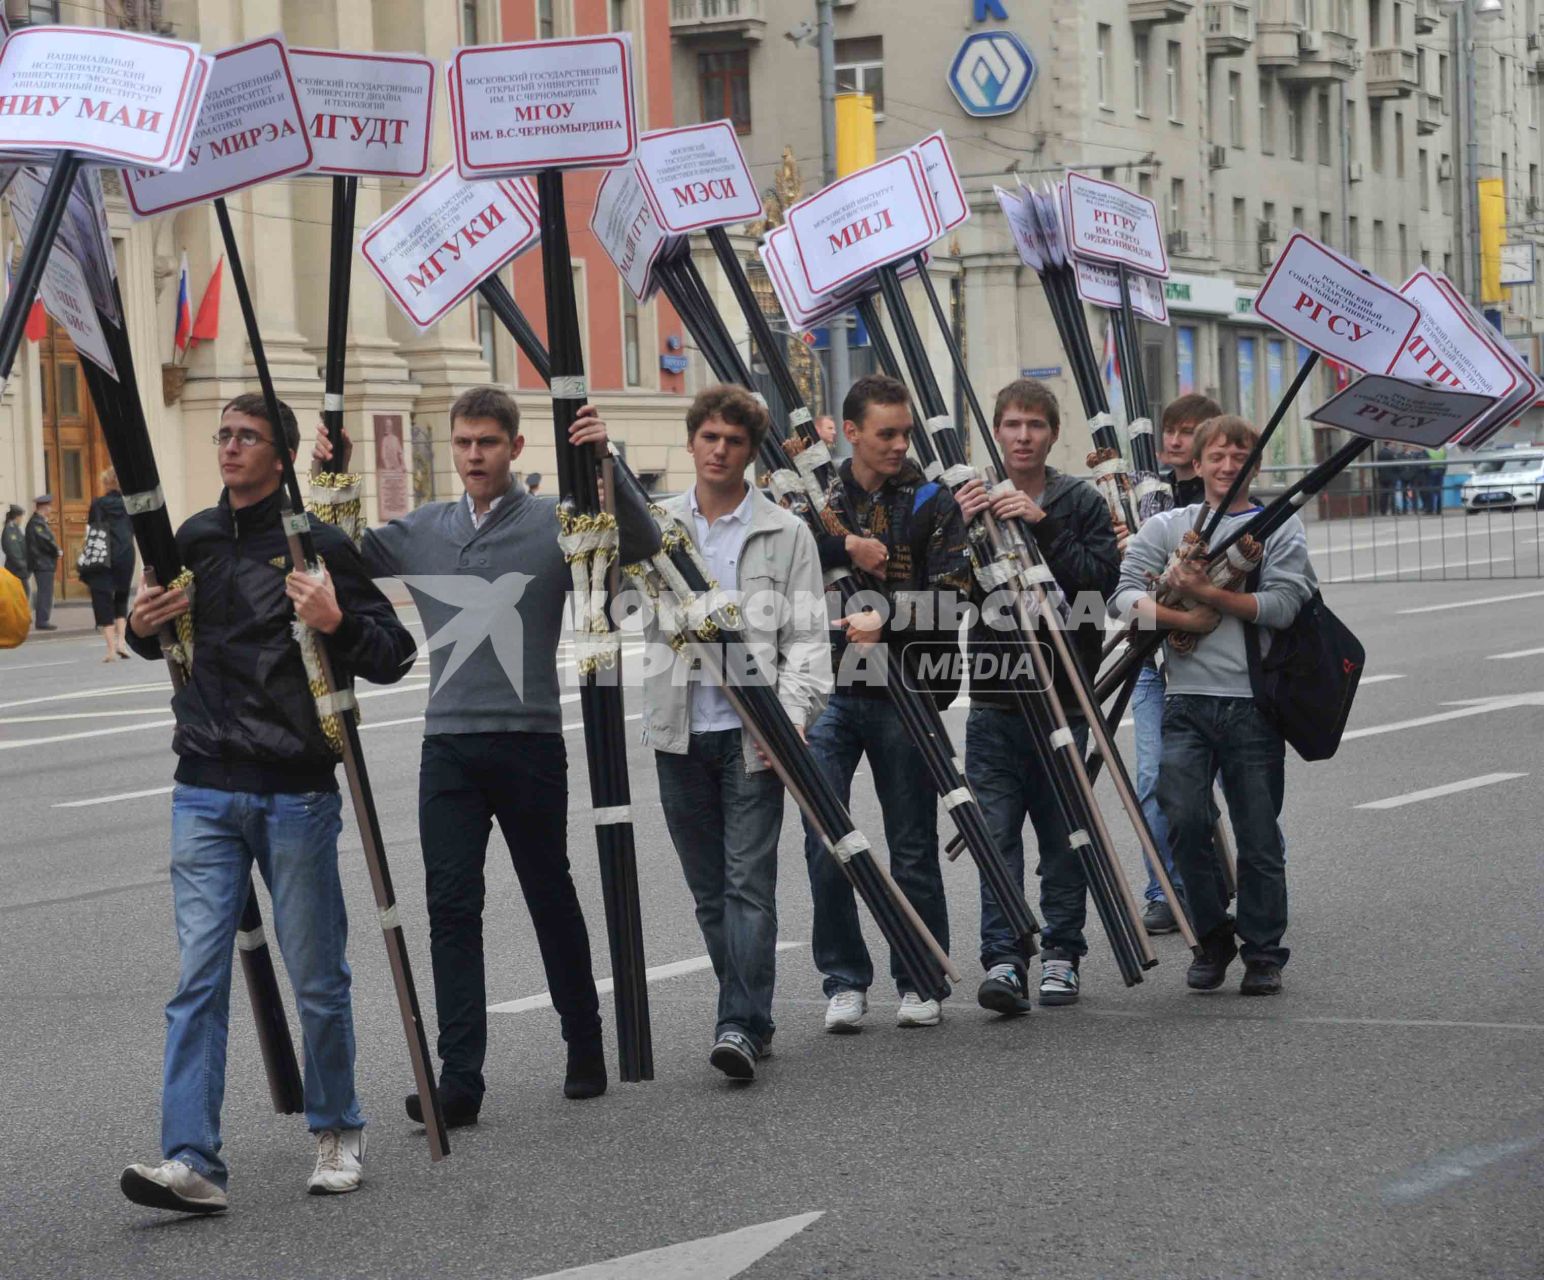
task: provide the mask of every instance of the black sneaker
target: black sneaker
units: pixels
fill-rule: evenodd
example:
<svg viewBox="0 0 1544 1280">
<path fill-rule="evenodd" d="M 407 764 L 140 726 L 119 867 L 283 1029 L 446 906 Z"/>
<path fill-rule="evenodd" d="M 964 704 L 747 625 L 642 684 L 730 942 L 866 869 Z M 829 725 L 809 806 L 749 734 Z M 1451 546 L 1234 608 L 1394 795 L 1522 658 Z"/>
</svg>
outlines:
<svg viewBox="0 0 1544 1280">
<path fill-rule="evenodd" d="M 977 1001 L 980 1006 L 991 1011 L 1007 1016 L 1017 1015 L 1029 1012 L 1033 1007 L 1033 1002 L 1027 997 L 1027 974 L 1021 967 L 1010 962 L 1002 962 L 993 965 L 978 989 Z"/>
<path fill-rule="evenodd" d="M 1166 899 L 1159 898 L 1149 902 L 1143 914 L 1142 921 L 1146 933 L 1151 936 L 1170 934 L 1178 931 L 1178 925 L 1170 905 Z"/>
<path fill-rule="evenodd" d="M 728 1031 L 719 1036 L 709 1055 L 710 1064 L 732 1080 L 749 1083 L 755 1079 L 757 1052 L 755 1046 L 747 1036 L 737 1031 Z"/>
<path fill-rule="evenodd" d="M 1279 994 L 1282 989 L 1282 973 L 1280 965 L 1267 961 L 1248 961 L 1246 965 L 1246 970 L 1240 986 L 1240 994 L 1247 996 L 1265 996 Z"/>
<path fill-rule="evenodd" d="M 608 1082 L 602 1042 L 598 1034 L 591 1039 L 569 1043 L 567 1053 L 567 1068 L 564 1086 L 565 1097 L 576 1100 L 598 1097 L 606 1092 Z"/>
<path fill-rule="evenodd" d="M 477 1125 L 480 1108 L 480 1099 L 472 1101 L 460 1096 L 442 1091 L 440 1097 L 442 1115 L 447 1129 Z M 418 1093 L 414 1092 L 406 1096 L 404 1101 L 406 1114 L 411 1121 L 421 1125 L 425 1123 L 422 1104 Z"/>
<path fill-rule="evenodd" d="M 1187 972 L 1187 985 L 1193 990 L 1214 990 L 1223 983 L 1227 968 L 1239 952 L 1229 927 L 1225 925 L 1216 930 L 1203 943 L 1203 956 L 1193 960 Z"/>
</svg>

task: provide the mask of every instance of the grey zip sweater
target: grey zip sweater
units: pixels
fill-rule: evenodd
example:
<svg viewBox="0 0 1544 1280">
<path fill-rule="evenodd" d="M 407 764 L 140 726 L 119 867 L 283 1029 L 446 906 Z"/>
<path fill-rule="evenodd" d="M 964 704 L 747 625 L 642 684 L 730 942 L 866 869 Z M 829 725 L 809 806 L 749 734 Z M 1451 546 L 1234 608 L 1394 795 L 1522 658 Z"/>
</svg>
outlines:
<svg viewBox="0 0 1544 1280">
<path fill-rule="evenodd" d="M 360 550 L 372 577 L 399 577 L 411 592 L 425 627 L 432 679 L 424 733 L 561 732 L 560 691 L 556 655 L 573 575 L 558 546 L 557 497 L 529 496 L 517 483 L 476 529 L 464 495 L 454 501 L 429 504 L 364 534 Z M 659 548 L 658 531 L 646 509 L 629 501 L 623 492 L 617 503 L 622 563 L 647 557 Z"/>
<path fill-rule="evenodd" d="M 1309 559 L 1305 533 L 1298 516 L 1292 516 L 1267 540 L 1256 595 L 1259 605 L 1259 625 L 1262 655 L 1269 650 L 1271 633 L 1289 626 L 1318 585 Z M 1166 648 L 1167 693 L 1248 698 L 1252 695 L 1242 621 L 1225 614 L 1215 631 L 1200 637 L 1193 653 L 1177 656 Z M 1128 621 L 1138 598 L 1150 592 L 1149 574 L 1161 574 L 1186 531 L 1194 526 L 1199 504 L 1163 512 L 1147 521 L 1129 543 L 1111 611 Z M 1215 546 L 1259 510 L 1255 508 L 1224 517 L 1212 542 Z"/>
</svg>

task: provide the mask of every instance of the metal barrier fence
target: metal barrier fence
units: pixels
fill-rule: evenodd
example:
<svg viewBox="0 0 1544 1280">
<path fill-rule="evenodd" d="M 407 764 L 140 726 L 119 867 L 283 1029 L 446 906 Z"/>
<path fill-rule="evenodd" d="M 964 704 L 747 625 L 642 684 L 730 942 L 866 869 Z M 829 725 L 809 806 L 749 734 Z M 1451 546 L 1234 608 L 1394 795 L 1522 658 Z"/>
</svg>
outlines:
<svg viewBox="0 0 1544 1280">
<path fill-rule="evenodd" d="M 1544 576 L 1540 538 L 1544 530 L 1544 451 L 1519 451 L 1443 461 L 1422 458 L 1355 464 L 1304 513 L 1311 556 L 1321 583 L 1527 578 Z M 1303 475 L 1302 467 L 1265 467 L 1254 491 L 1263 500 Z"/>
</svg>

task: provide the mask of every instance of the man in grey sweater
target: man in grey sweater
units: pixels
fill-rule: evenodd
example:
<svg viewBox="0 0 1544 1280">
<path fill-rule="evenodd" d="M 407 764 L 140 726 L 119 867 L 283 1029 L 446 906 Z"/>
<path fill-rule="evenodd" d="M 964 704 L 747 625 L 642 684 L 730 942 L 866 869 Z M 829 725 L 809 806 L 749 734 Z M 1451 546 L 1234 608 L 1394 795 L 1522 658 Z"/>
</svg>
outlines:
<svg viewBox="0 0 1544 1280">
<path fill-rule="evenodd" d="M 1248 591 L 1219 588 L 1195 564 L 1168 565 L 1185 532 L 1196 524 L 1197 505 L 1165 512 L 1148 521 L 1128 546 L 1112 610 L 1123 618 L 1199 635 L 1195 649 L 1182 654 L 1169 645 L 1158 800 L 1170 828 L 1174 859 L 1183 877 L 1187 904 L 1205 953 L 1188 968 L 1187 985 L 1202 991 L 1220 986 L 1241 942 L 1246 971 L 1240 990 L 1247 995 L 1276 994 L 1290 950 L 1281 944 L 1288 920 L 1284 848 L 1278 820 L 1284 796 L 1284 740 L 1254 705 L 1244 628 L 1258 626 L 1262 653 L 1268 652 L 1271 634 L 1289 626 L 1317 586 L 1301 522 L 1294 515 L 1266 541 L 1256 585 Z M 1259 434 L 1241 418 L 1223 415 L 1202 425 L 1192 446 L 1208 510 L 1215 511 L 1250 456 Z M 1219 771 L 1238 847 L 1237 920 L 1228 918 L 1228 891 L 1210 847 L 1210 786 Z M 1245 480 L 1212 539 L 1214 546 L 1258 511 Z M 1147 592 L 1159 576 L 1190 604 L 1184 609 L 1158 604 Z"/>
<path fill-rule="evenodd" d="M 372 577 L 399 577 L 413 595 L 426 629 L 432 674 L 420 768 L 419 824 L 426 879 L 439 1036 L 441 1099 L 447 1125 L 475 1124 L 483 1097 L 487 1028 L 482 922 L 487 844 L 494 818 L 504 835 L 534 926 L 569 1057 L 564 1093 L 571 1098 L 597 1097 L 607 1086 L 588 936 L 566 853 L 567 773 L 556 654 L 572 575 L 558 543 L 557 498 L 530 496 L 511 472 L 524 444 L 515 400 L 497 387 L 480 387 L 464 393 L 451 407 L 451 450 L 465 493 L 459 500 L 429 504 L 362 535 L 361 552 Z M 620 560 L 640 560 L 658 548 L 658 532 L 647 511 L 618 495 Z M 594 409 L 586 406 L 570 430 L 570 443 L 604 449 L 608 433 Z M 312 453 L 317 464 L 333 456 L 324 432 Z M 409 1118 L 423 1122 L 417 1093 L 405 1100 Z"/>
</svg>

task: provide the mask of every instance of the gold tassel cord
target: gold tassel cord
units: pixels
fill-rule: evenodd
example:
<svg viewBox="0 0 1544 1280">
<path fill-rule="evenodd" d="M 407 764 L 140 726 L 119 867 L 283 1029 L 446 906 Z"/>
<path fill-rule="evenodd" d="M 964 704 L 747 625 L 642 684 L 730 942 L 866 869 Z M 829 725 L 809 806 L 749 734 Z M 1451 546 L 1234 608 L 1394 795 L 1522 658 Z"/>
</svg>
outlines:
<svg viewBox="0 0 1544 1280">
<path fill-rule="evenodd" d="M 341 711 L 332 705 L 338 695 L 330 693 L 323 672 L 315 633 L 309 626 L 297 619 L 292 622 L 292 631 L 300 651 L 311 695 L 316 705 L 319 724 L 333 754 L 341 758 L 343 754 L 345 731 L 342 715 L 352 714 L 357 725 L 360 720 L 359 711 L 350 694 L 348 701 L 352 704 L 350 710 Z M 319 561 L 315 569 L 305 571 L 318 579 L 325 571 L 325 565 Z"/>
<path fill-rule="evenodd" d="M 559 545 L 570 568 L 573 583 L 576 668 L 580 677 L 591 677 L 601 669 L 615 667 L 620 655 L 620 636 L 611 627 L 607 612 L 607 582 L 610 569 L 617 558 L 618 542 L 617 524 L 614 516 L 605 512 L 583 514 L 560 508 L 558 513 L 559 527 Z"/>
<path fill-rule="evenodd" d="M 357 544 L 361 539 L 364 528 L 362 500 L 362 474 L 317 472 L 310 475 L 310 499 L 307 509 L 323 522 L 339 528 Z"/>
<path fill-rule="evenodd" d="M 184 679 L 190 679 L 192 674 L 194 639 L 192 609 L 194 586 L 194 576 L 191 569 L 184 568 L 168 586 L 168 590 L 183 589 L 189 601 L 189 610 L 174 620 L 174 630 L 177 638 L 175 644 L 170 651 L 170 655 L 182 672 Z"/>
</svg>

